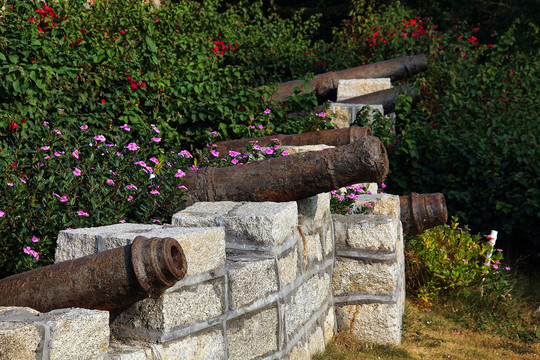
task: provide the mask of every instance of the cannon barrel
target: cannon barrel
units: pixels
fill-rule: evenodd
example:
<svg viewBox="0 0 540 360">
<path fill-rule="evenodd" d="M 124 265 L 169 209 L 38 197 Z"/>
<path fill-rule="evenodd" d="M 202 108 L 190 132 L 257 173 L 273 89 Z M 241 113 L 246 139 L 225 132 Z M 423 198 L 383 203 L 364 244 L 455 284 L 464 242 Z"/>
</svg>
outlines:
<svg viewBox="0 0 540 360">
<path fill-rule="evenodd" d="M 412 98 L 413 102 L 420 100 L 420 95 L 414 90 L 413 86 L 406 84 L 394 88 L 377 91 L 372 93 L 339 101 L 339 103 L 374 105 L 383 105 L 383 109 L 385 114 L 393 112 L 397 103 L 398 96 L 403 94 Z M 319 112 L 324 110 L 324 104 L 313 109 L 314 112 Z"/>
<path fill-rule="evenodd" d="M 183 250 L 179 243 L 172 238 L 154 238 L 148 239 L 139 235 L 131 245 L 116 248 L 96 254 L 58 263 L 11 276 L 0 280 L 0 306 L 21 306 L 30 307 L 41 312 L 47 312 L 53 309 L 75 307 L 113 311 L 123 309 L 149 296 L 158 296 L 186 275 L 187 265 Z"/>
<path fill-rule="evenodd" d="M 414 55 L 412 56 L 407 56 L 343 70 L 316 75 L 312 80 L 307 81 L 306 85 L 310 91 L 315 91 L 319 97 L 327 96 L 330 91 L 338 88 L 338 80 L 377 78 L 389 78 L 393 80 L 408 78 L 427 69 L 427 60 L 425 55 Z M 294 80 L 278 84 L 277 93 L 271 97 L 271 101 L 279 101 L 288 96 L 294 95 L 294 89 L 298 88 L 301 94 L 306 93 L 302 80 Z"/>
<path fill-rule="evenodd" d="M 371 136 L 373 131 L 368 127 L 363 127 L 351 126 L 350 128 L 346 128 L 327 130 L 297 134 L 287 135 L 280 134 L 271 136 L 252 138 L 240 139 L 228 141 L 217 142 L 217 151 L 221 154 L 227 154 L 230 150 L 240 152 L 244 151 L 249 143 L 256 142 L 259 146 L 266 147 L 270 146 L 273 140 L 277 140 L 278 144 L 282 146 L 297 146 L 321 144 L 332 146 L 340 146 L 348 144 L 358 140 L 366 136 Z"/>
<path fill-rule="evenodd" d="M 244 165 L 219 168 L 210 167 L 190 172 L 185 176 L 183 184 L 187 187 L 185 197 L 188 205 L 198 202 L 209 201 L 251 201 L 258 202 L 267 201 L 282 202 L 298 200 L 360 182 L 381 182 L 384 178 L 388 171 L 388 158 L 383 144 L 376 138 L 369 135 L 350 144 L 315 152 L 307 152 L 249 163 Z"/>
<path fill-rule="evenodd" d="M 440 193 L 424 194 L 411 193 L 410 195 L 400 196 L 400 216 L 404 234 L 419 234 L 428 229 L 440 225 L 445 224 L 447 220 L 447 210 L 444 195 Z"/>
</svg>

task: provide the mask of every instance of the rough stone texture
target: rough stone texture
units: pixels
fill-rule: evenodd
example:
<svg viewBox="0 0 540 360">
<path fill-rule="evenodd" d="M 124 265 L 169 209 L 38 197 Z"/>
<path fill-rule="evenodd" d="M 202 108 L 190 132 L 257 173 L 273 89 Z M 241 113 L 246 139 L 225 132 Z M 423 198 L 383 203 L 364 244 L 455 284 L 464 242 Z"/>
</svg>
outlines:
<svg viewBox="0 0 540 360">
<path fill-rule="evenodd" d="M 355 104 L 332 103 L 330 107 L 326 112 L 326 115 L 330 116 L 332 125 L 337 128 L 346 128 L 351 126 L 349 125 L 353 122 L 355 113 Z"/>
<path fill-rule="evenodd" d="M 373 205 L 373 209 L 371 213 L 375 215 L 386 215 L 394 217 L 397 219 L 400 219 L 400 203 L 399 196 L 384 193 L 378 194 L 371 195 L 359 195 L 357 203 L 371 202 Z"/>
<path fill-rule="evenodd" d="M 166 293 L 156 299 L 148 298 L 138 302 L 129 308 L 121 312 L 114 320 L 114 325 L 123 329 L 146 332 L 148 330 L 155 335 L 147 335 L 152 339 L 159 339 L 162 335 L 175 329 L 196 322 L 206 321 L 222 314 L 224 310 L 224 300 L 223 277 L 189 287 L 183 287 L 179 291 Z M 120 337 L 123 331 L 119 330 Z"/>
<path fill-rule="evenodd" d="M 333 215 L 334 223 L 335 244 L 337 249 L 356 250 L 389 254 L 394 253 L 398 242 L 400 226 L 398 218 L 384 215 Z"/>
<path fill-rule="evenodd" d="M 397 302 L 389 304 L 380 304 L 375 303 L 371 304 L 349 305 L 336 305 L 336 318 L 338 327 L 338 331 L 351 330 L 359 340 L 369 344 L 398 346 L 401 342 L 402 315 L 403 317 L 405 298 L 404 281 L 402 281 Z"/>
<path fill-rule="evenodd" d="M 308 219 L 315 223 L 319 224 L 319 226 L 330 218 L 330 193 L 322 193 L 317 195 L 298 201 L 298 212 L 300 220 L 300 224 L 303 225 L 303 221 Z"/>
<path fill-rule="evenodd" d="M 324 339 L 325 343 L 329 343 L 333 338 L 336 333 L 336 329 L 335 310 L 334 306 L 330 306 L 328 310 L 324 319 L 323 327 Z"/>
<path fill-rule="evenodd" d="M 40 339 L 41 339 L 39 326 L 33 324 L 29 324 L 5 321 L 0 320 L 0 359 L 9 359 L 34 360 L 40 356 L 41 352 L 39 349 Z"/>
<path fill-rule="evenodd" d="M 334 245 L 333 222 L 330 222 L 326 227 L 326 231 L 324 231 L 325 237 L 322 242 L 323 246 L 324 254 L 327 256 L 332 253 L 334 249 Z"/>
<path fill-rule="evenodd" d="M 312 334 L 310 335 L 309 340 L 309 353 L 312 355 L 322 352 L 325 350 L 325 341 L 323 329 L 320 327 L 316 327 Z"/>
<path fill-rule="evenodd" d="M 309 360 L 311 357 L 309 352 L 308 343 L 304 342 L 300 342 L 295 346 L 293 347 L 287 358 L 289 360 Z"/>
<path fill-rule="evenodd" d="M 129 344 L 121 343 L 117 341 L 113 341 L 110 346 L 108 355 L 110 360 L 137 360 L 160 359 L 163 352 L 163 348 L 161 344 L 154 344 L 142 341 L 134 342 Z"/>
<path fill-rule="evenodd" d="M 229 321 L 227 325 L 227 330 L 229 354 L 229 359 L 235 359 L 244 360 L 258 358 L 275 351 L 278 349 L 278 314 L 277 307 L 273 307 L 253 314 L 248 314 L 236 319 Z"/>
<path fill-rule="evenodd" d="M 299 269 L 298 262 L 298 249 L 295 245 L 294 248 L 280 258 L 279 258 L 278 262 L 280 278 L 281 285 L 282 287 L 291 283 L 297 278 Z"/>
<path fill-rule="evenodd" d="M 322 261 L 323 257 L 323 252 L 322 248 L 321 241 L 319 234 L 315 234 L 313 235 L 306 235 L 302 236 L 303 250 L 302 257 L 304 265 L 304 269 L 310 269 L 313 265 Z"/>
<path fill-rule="evenodd" d="M 116 245 L 109 248 L 123 246 L 130 243 L 129 238 L 133 239 L 137 236 L 152 229 L 161 227 L 157 225 L 131 224 L 126 223 L 92 228 L 84 228 L 60 231 L 57 240 L 57 246 L 55 256 L 55 262 L 59 262 L 73 259 L 97 253 L 103 249 L 99 249 L 101 239 L 113 236 L 115 234 L 131 234 L 132 236 L 127 236 L 121 241 L 117 240 Z"/>
<path fill-rule="evenodd" d="M 376 78 L 372 79 L 358 79 L 340 80 L 338 81 L 337 98 L 337 102 L 347 99 L 372 93 L 378 91 L 392 88 L 391 79 L 389 78 Z"/>
<path fill-rule="evenodd" d="M 193 334 L 179 340 L 169 342 L 164 345 L 164 359 L 198 360 L 198 359 L 213 360 L 226 359 L 226 349 L 222 329 L 211 329 L 195 334 Z"/>
<path fill-rule="evenodd" d="M 269 259 L 257 259 L 252 257 L 235 261 L 228 260 L 229 293 L 230 299 L 229 304 L 231 311 L 250 304 L 259 299 L 263 299 L 269 294 L 278 291 L 278 280 L 275 260 L 273 258 Z"/>
<path fill-rule="evenodd" d="M 335 263 L 332 286 L 334 295 L 337 296 L 358 293 L 377 295 L 393 295 L 401 274 L 401 268 L 397 262 L 371 262 L 369 261 L 337 257 Z"/>
<path fill-rule="evenodd" d="M 289 154 L 304 153 L 302 152 L 317 151 L 321 151 L 327 149 L 334 148 L 334 146 L 320 144 L 319 145 L 315 145 L 293 146 L 283 146 L 281 147 L 285 152 L 286 150 Z"/>
<path fill-rule="evenodd" d="M 222 209 L 218 205 L 211 206 L 204 203 L 196 203 L 173 216 L 173 225 L 180 226 L 207 226 L 213 221 L 214 225 L 225 226 L 227 247 L 251 249 L 255 246 L 268 246 L 273 247 L 281 245 L 296 229 L 298 216 L 296 202 L 290 202 L 276 203 L 272 202 L 246 203 L 241 202 L 237 203 L 226 202 Z M 197 218 L 202 217 L 203 221 L 199 224 Z"/>
<path fill-rule="evenodd" d="M 295 331 L 309 319 L 313 313 L 319 309 L 327 298 L 330 290 L 330 276 L 325 273 L 313 276 L 299 287 L 289 298 L 285 300 L 284 314 L 285 328 L 287 339 L 295 333 Z"/>
<path fill-rule="evenodd" d="M 53 310 L 47 314 L 49 318 L 46 322 L 50 324 L 51 337 L 48 344 L 50 358 L 59 360 L 64 359 L 79 359 L 83 360 L 100 358 L 107 352 L 109 344 L 109 313 L 105 311 L 72 308 L 68 309 Z"/>
</svg>

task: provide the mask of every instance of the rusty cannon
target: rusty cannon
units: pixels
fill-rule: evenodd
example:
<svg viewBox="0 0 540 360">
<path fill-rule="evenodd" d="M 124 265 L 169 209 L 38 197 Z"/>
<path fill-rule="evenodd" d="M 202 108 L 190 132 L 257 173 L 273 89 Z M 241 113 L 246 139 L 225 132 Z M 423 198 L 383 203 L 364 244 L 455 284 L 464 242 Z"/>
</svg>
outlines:
<svg viewBox="0 0 540 360">
<path fill-rule="evenodd" d="M 183 183 L 187 188 L 185 195 L 187 206 L 197 202 L 228 201 L 251 201 L 258 202 L 267 201 L 282 202 L 299 200 L 356 183 L 365 182 L 382 182 L 389 169 L 387 154 L 383 144 L 376 137 L 366 136 L 350 144 L 315 152 L 307 152 L 249 163 L 244 165 L 219 168 L 209 167 L 187 173 Z"/>
<path fill-rule="evenodd" d="M 430 228 L 447 223 L 447 210 L 444 195 L 440 193 L 425 194 L 411 193 L 410 195 L 400 196 L 400 217 L 402 224 L 404 234 L 419 234 Z"/>
<path fill-rule="evenodd" d="M 385 114 L 393 112 L 396 106 L 398 97 L 401 95 L 410 96 L 415 104 L 422 97 L 414 90 L 413 86 L 407 84 L 392 88 L 378 91 L 368 94 L 338 101 L 339 103 L 373 105 L 382 105 Z M 313 109 L 314 112 L 319 112 L 324 110 L 324 104 Z"/>
<path fill-rule="evenodd" d="M 149 296 L 158 296 L 185 276 L 187 269 L 186 259 L 182 248 L 178 242 L 171 238 L 146 238 L 138 235 L 132 244 L 72 260 L 62 262 L 8 277 L 0 280 L 0 306 L 21 306 L 30 307 L 41 312 L 47 312 L 54 309 L 74 307 L 113 311 L 125 308 Z"/>
<path fill-rule="evenodd" d="M 216 142 L 217 147 L 216 150 L 221 154 L 226 154 L 230 151 L 243 152 L 250 143 L 255 143 L 262 147 L 269 147 L 274 140 L 281 146 L 297 146 L 321 144 L 332 146 L 340 146 L 349 144 L 366 136 L 371 136 L 373 131 L 368 127 L 362 127 L 352 126 L 348 128 L 335 129 L 312 132 L 288 135 L 279 134 L 270 136 L 240 139 L 228 141 Z"/>
<path fill-rule="evenodd" d="M 408 78 L 427 69 L 427 60 L 425 55 L 412 55 L 398 58 L 339 71 L 315 75 L 313 79 L 304 84 L 301 80 L 294 80 L 278 84 L 277 93 L 271 97 L 271 101 L 279 101 L 288 96 L 294 95 L 294 89 L 298 88 L 301 94 L 306 93 L 305 86 L 311 91 L 315 91 L 318 97 L 328 97 L 331 92 L 337 88 L 339 80 L 377 78 L 389 78 L 393 80 Z"/>
</svg>

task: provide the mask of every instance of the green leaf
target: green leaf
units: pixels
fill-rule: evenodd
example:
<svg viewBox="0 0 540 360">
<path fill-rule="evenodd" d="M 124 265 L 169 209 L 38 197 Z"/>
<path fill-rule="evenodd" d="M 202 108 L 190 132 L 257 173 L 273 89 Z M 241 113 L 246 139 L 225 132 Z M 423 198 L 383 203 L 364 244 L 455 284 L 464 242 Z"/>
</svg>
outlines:
<svg viewBox="0 0 540 360">
<path fill-rule="evenodd" d="M 145 40 L 149 50 L 152 52 L 157 52 L 158 49 L 155 43 L 151 37 L 147 36 L 146 35 Z"/>
<path fill-rule="evenodd" d="M 9 55 L 9 59 L 12 63 L 17 64 L 19 60 L 18 56 L 14 54 L 10 54 L 12 55 Z"/>
</svg>

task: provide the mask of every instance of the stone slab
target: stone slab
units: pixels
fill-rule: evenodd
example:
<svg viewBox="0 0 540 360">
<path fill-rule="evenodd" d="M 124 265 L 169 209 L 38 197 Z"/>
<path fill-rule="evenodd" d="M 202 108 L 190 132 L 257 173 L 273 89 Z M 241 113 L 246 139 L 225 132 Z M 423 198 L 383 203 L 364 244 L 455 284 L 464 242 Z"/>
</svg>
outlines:
<svg viewBox="0 0 540 360">
<path fill-rule="evenodd" d="M 280 281 L 281 288 L 292 283 L 292 282 L 296 280 L 299 275 L 299 270 L 298 251 L 298 247 L 294 246 L 289 252 L 280 256 L 278 262 Z"/>
<path fill-rule="evenodd" d="M 389 78 L 374 78 L 370 79 L 347 79 L 338 81 L 337 96 L 337 102 L 347 99 L 364 95 L 379 91 L 388 89 L 392 88 L 391 79 Z"/>
<path fill-rule="evenodd" d="M 274 258 L 259 258 L 255 256 L 239 258 L 230 258 L 227 262 L 227 270 L 229 282 L 229 306 L 232 311 L 248 305 L 258 300 L 263 301 L 270 294 L 278 291 L 278 279 L 276 266 L 276 262 Z"/>
<path fill-rule="evenodd" d="M 209 360 L 217 360 L 226 359 L 226 349 L 225 340 L 221 328 L 212 328 L 201 332 L 193 334 L 179 340 L 171 341 L 164 344 L 163 359 L 196 360 L 202 359 Z"/>
<path fill-rule="evenodd" d="M 359 198 L 358 203 L 370 202 L 373 204 L 373 208 L 370 214 L 377 215 L 386 215 L 394 217 L 400 220 L 400 203 L 399 196 L 383 193 L 377 194 L 373 193 L 372 195 L 359 195 L 358 198 Z"/>
<path fill-rule="evenodd" d="M 278 350 L 278 312 L 276 306 L 253 313 L 247 314 L 227 322 L 227 331 L 229 359 L 247 360 L 252 359 L 261 358 Z"/>
<path fill-rule="evenodd" d="M 365 215 L 361 214 L 345 215 L 334 214 L 333 218 L 334 222 L 334 232 L 336 249 L 353 250 L 358 250 L 368 253 L 391 254 L 395 252 L 399 241 L 400 223 L 398 218 L 385 215 Z"/>
<path fill-rule="evenodd" d="M 337 256 L 335 264 L 332 283 L 332 287 L 334 296 L 340 296 L 358 293 L 377 295 L 394 295 L 396 287 L 402 273 L 400 264 L 396 261 L 392 262 L 372 262 L 368 260 L 351 259 Z"/>
</svg>

